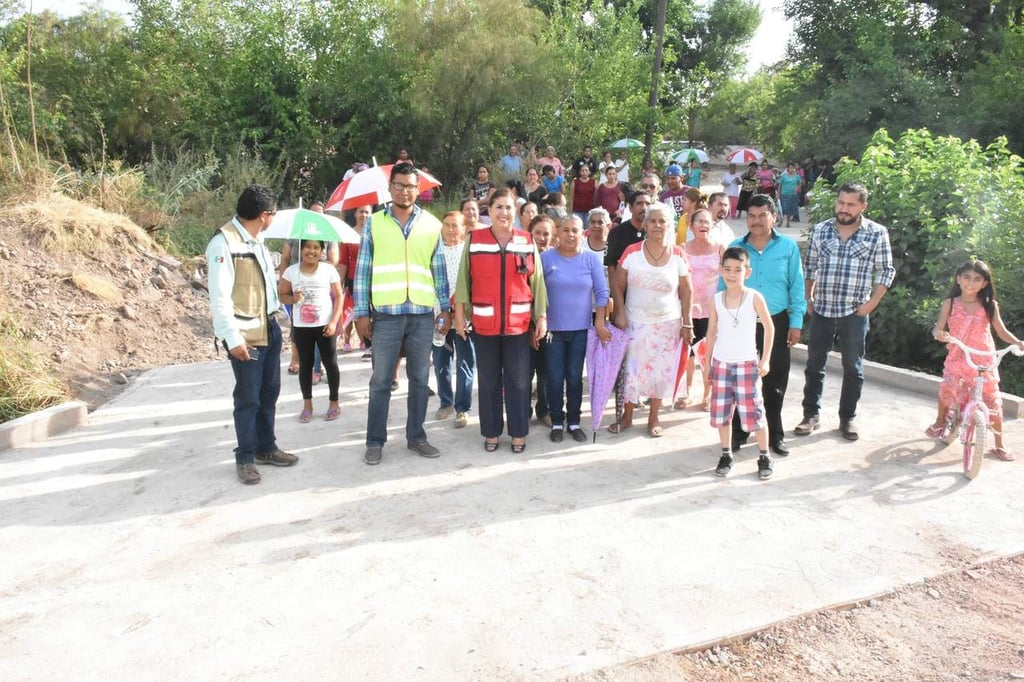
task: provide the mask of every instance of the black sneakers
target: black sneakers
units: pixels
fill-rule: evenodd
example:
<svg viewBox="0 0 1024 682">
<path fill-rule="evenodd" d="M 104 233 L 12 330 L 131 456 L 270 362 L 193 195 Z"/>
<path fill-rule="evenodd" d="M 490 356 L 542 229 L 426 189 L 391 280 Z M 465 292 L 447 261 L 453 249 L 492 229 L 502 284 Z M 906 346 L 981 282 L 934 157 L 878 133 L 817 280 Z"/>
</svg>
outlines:
<svg viewBox="0 0 1024 682">
<path fill-rule="evenodd" d="M 766 455 L 761 455 L 758 459 L 758 473 L 760 480 L 766 480 L 771 478 L 773 472 L 771 459 Z"/>
<path fill-rule="evenodd" d="M 723 477 L 728 475 L 732 468 L 733 458 L 728 454 L 722 454 L 718 463 L 715 473 L 718 476 Z"/>
</svg>

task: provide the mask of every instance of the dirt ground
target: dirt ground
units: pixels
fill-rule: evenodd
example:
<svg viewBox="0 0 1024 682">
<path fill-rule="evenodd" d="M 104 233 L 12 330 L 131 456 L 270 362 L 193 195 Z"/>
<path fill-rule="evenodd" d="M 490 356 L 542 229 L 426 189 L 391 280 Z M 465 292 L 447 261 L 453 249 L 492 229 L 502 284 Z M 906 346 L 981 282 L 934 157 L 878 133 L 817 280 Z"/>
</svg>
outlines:
<svg viewBox="0 0 1024 682">
<path fill-rule="evenodd" d="M 165 365 L 205 361 L 215 357 L 205 289 L 199 274 L 192 276 L 199 263 L 182 263 L 170 257 L 140 229 L 127 222 L 125 218 L 56 196 L 53 200 L 28 206 L 4 207 L 0 214 L 0 311 L 12 313 L 28 334 L 30 348 L 52 360 L 52 369 L 67 383 L 73 396 L 95 408 L 119 394 L 142 370 Z M 74 242 L 75 246 L 53 244 L 52 238 Z"/>
<path fill-rule="evenodd" d="M 651 659 L 577 678 L 577 682 L 666 682 L 673 679 L 707 682 L 746 680 L 793 682 L 829 680 L 852 680 L 902 682 L 953 680 L 1024 680 L 1024 555 L 955 572 L 846 608 L 825 611 L 781 623 L 740 640 L 691 653 L 659 655 Z"/>
<path fill-rule="evenodd" d="M 737 641 L 693 653 L 660 655 L 640 662 L 583 676 L 579 681 L 752 680 L 995 680 L 1024 679 L 1024 556 L 962 570 L 846 609 L 831 610 L 782 623 Z M 119 393 L 140 373 L 152 367 L 206 361 L 215 357 L 200 262 L 180 263 L 162 253 L 155 243 L 116 232 L 83 233 L 85 239 L 109 233 L 111 256 L 85 255 L 42 247 L 38 235 L 5 210 L 0 217 L 0 306 L 16 313 L 31 336 L 30 346 L 53 359 L 53 369 L 66 381 L 75 397 L 96 408 Z"/>
</svg>

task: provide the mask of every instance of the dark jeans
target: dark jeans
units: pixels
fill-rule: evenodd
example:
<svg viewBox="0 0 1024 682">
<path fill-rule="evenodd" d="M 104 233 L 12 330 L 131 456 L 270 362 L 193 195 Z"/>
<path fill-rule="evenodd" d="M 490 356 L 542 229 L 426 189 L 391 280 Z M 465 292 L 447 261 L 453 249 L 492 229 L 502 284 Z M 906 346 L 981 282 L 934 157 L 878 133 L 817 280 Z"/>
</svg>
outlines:
<svg viewBox="0 0 1024 682">
<path fill-rule="evenodd" d="M 495 336 L 473 335 L 477 364 L 479 414 L 481 434 L 486 438 L 497 438 L 504 431 L 503 406 L 508 420 L 508 434 L 514 438 L 525 438 L 529 432 L 530 410 L 530 342 L 532 331 L 513 336 Z"/>
<path fill-rule="evenodd" d="M 454 330 L 449 330 L 443 346 L 433 346 L 433 362 L 438 388 L 438 395 L 441 407 L 454 406 L 457 413 L 467 412 L 471 409 L 473 384 L 476 372 L 476 358 L 472 339 L 463 340 Z M 454 396 L 452 387 L 453 367 L 455 383 Z"/>
<path fill-rule="evenodd" d="M 547 364 L 544 358 L 548 344 L 546 340 L 542 340 L 538 350 L 531 349 L 530 360 L 532 372 L 536 374 L 537 380 L 535 413 L 538 419 L 540 419 L 550 414 L 550 409 L 547 391 Z"/>
<path fill-rule="evenodd" d="M 372 319 L 373 365 L 369 388 L 366 443 L 367 447 L 383 446 L 387 440 L 387 424 L 392 383 L 401 347 L 405 343 L 407 374 L 409 381 L 407 405 L 406 439 L 409 444 L 426 441 L 424 423 L 428 401 L 428 386 L 434 317 L 432 313 L 413 315 L 383 315 L 374 313 Z"/>
<path fill-rule="evenodd" d="M 866 345 L 866 336 L 870 327 L 869 318 L 852 314 L 838 318 L 827 318 L 815 312 L 810 323 L 803 403 L 803 413 L 805 417 L 815 416 L 819 414 L 828 354 L 836 343 L 842 358 L 843 376 L 839 409 L 839 417 L 842 422 L 855 418 L 863 384 L 863 361 Z"/>
<path fill-rule="evenodd" d="M 268 328 L 268 345 L 257 349 L 258 356 L 255 360 L 241 361 L 228 354 L 235 379 L 233 420 L 238 444 L 235 454 L 237 464 L 252 464 L 256 453 L 264 454 L 276 450 L 275 424 L 276 404 L 280 391 L 280 360 L 282 341 L 281 329 L 275 319 L 271 319 Z"/>
<path fill-rule="evenodd" d="M 547 394 L 553 426 L 562 426 L 567 420 L 568 426 L 580 426 L 583 389 L 583 372 L 587 343 L 587 329 L 576 331 L 559 331 L 551 332 L 549 342 L 545 345 L 544 355 L 547 365 Z M 563 394 L 567 408 L 563 411 Z"/>
<path fill-rule="evenodd" d="M 327 375 L 329 387 L 329 400 L 333 402 L 338 400 L 339 390 L 339 371 L 336 360 L 336 336 L 324 336 L 322 327 L 293 327 L 293 340 L 299 355 L 300 365 L 299 380 L 301 393 L 304 400 L 312 400 L 312 375 L 315 367 L 321 359 Z M 319 357 L 315 357 L 317 351 L 319 349 Z"/>
<path fill-rule="evenodd" d="M 791 354 L 788 346 L 789 316 L 788 310 L 772 316 L 775 331 L 770 360 L 770 371 L 762 380 L 762 390 L 764 409 L 769 435 L 769 443 L 774 444 L 784 439 L 784 431 L 781 415 L 791 367 Z M 744 440 L 748 434 L 741 428 L 738 411 L 733 414 L 732 433 L 735 440 Z M 764 346 L 764 327 L 758 323 L 756 330 L 756 345 L 759 358 Z"/>
</svg>

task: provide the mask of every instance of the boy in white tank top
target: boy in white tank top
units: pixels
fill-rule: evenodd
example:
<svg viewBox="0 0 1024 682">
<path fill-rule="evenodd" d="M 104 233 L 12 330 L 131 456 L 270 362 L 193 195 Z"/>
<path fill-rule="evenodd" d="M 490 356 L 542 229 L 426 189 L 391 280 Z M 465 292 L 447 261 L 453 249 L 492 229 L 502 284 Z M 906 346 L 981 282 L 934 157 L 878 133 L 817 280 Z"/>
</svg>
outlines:
<svg viewBox="0 0 1024 682">
<path fill-rule="evenodd" d="M 744 282 L 751 273 L 748 253 L 743 247 L 730 247 L 723 252 L 721 273 L 726 289 L 715 294 L 710 313 L 707 337 L 707 351 L 711 361 L 711 426 L 718 428 L 722 452 L 716 471 L 717 476 L 726 476 L 732 468 L 731 437 L 731 423 L 734 409 L 738 412 L 743 430 L 755 434 L 760 454 L 758 460 L 759 479 L 766 480 L 772 476 L 772 462 L 768 452 L 768 434 L 759 379 L 769 372 L 774 326 L 764 298 L 758 291 L 745 287 Z M 759 360 L 756 346 L 756 325 L 759 320 L 764 329 L 764 349 Z"/>
</svg>

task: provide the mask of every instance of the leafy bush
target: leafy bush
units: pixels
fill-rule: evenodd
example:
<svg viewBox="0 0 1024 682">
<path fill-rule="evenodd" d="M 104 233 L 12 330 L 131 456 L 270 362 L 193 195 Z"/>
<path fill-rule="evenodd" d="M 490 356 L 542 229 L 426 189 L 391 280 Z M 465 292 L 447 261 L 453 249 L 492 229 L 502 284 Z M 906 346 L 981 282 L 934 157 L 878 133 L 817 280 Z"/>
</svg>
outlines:
<svg viewBox="0 0 1024 682">
<path fill-rule="evenodd" d="M 1010 153 L 1003 137 L 986 147 L 954 137 L 933 137 L 928 130 L 908 130 L 895 142 L 883 128 L 875 133 L 860 161 L 843 158 L 838 167 L 836 186 L 846 182 L 862 182 L 870 192 L 867 215 L 889 228 L 897 274 L 894 286 L 873 315 L 869 358 L 903 367 L 939 373 L 946 348 L 932 341 L 929 333 L 943 298 L 948 294 L 956 268 L 971 256 L 987 261 L 992 268 L 1003 319 L 1009 329 L 1019 335 L 1024 334 L 1024 256 L 1020 247 L 1024 233 L 1024 178 L 1021 158 Z M 1024 363 L 1011 361 L 1003 365 L 1003 391 L 1024 394 Z M 812 204 L 812 214 L 818 221 L 832 216 L 834 194 L 818 191 Z"/>
</svg>

